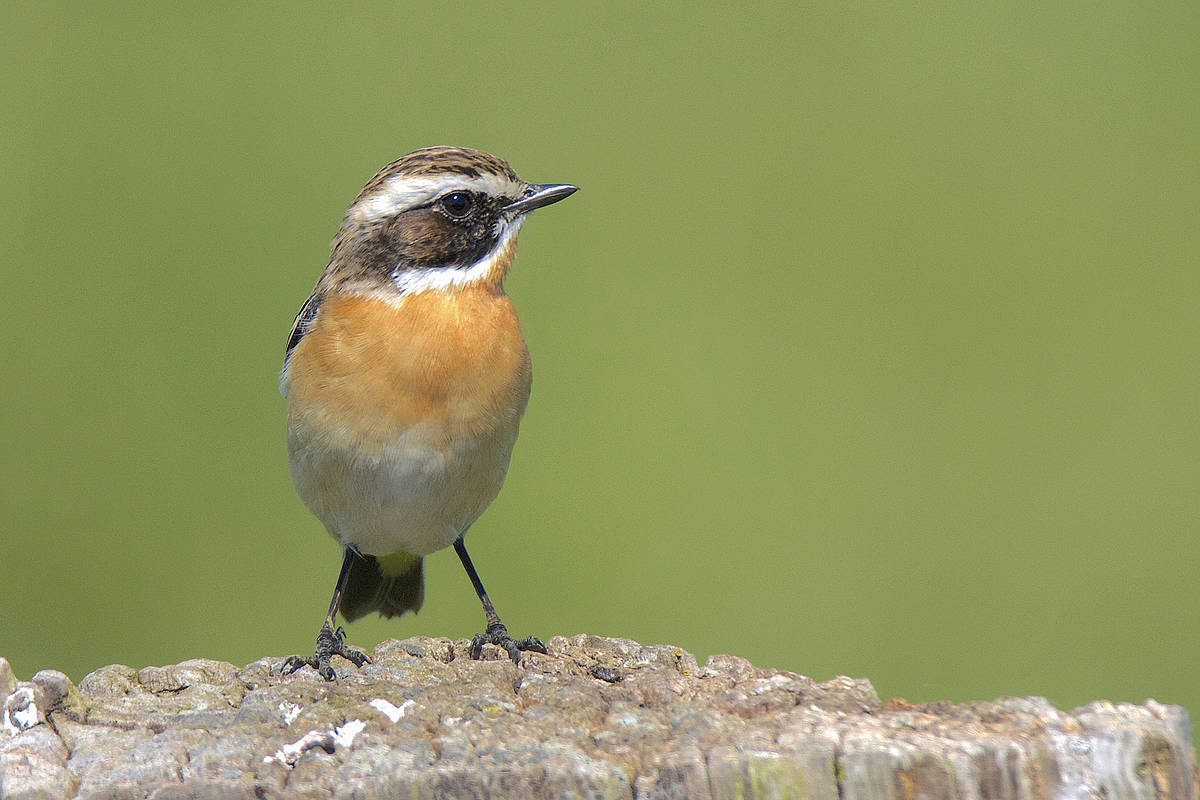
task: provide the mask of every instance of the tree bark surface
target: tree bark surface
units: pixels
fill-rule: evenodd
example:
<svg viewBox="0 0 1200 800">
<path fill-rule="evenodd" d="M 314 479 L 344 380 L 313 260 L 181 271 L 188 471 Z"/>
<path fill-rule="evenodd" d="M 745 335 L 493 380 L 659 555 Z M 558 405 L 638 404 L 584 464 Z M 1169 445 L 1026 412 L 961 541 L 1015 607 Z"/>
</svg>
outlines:
<svg viewBox="0 0 1200 800">
<path fill-rule="evenodd" d="M 826 800 L 1169 798 L 1196 800 L 1195 760 L 1187 713 L 1177 706 L 1097 703 L 1062 712 L 1040 698 L 1004 698 L 990 702 L 911 704 L 895 699 L 883 705 L 868 680 L 840 677 L 823 682 L 728 655 L 711 656 L 702 666 L 684 649 L 580 634 L 548 641 L 549 654 L 526 653 L 519 667 L 490 645 L 482 662 L 467 658 L 468 642 L 420 637 L 382 642 L 371 655 L 374 662 L 358 670 L 336 659 L 338 681 L 326 684 L 309 667 L 289 676 L 280 675 L 281 658 L 266 657 L 243 667 L 202 658 L 164 667 L 104 666 L 74 685 L 60 672 L 46 670 L 20 682 L 0 657 L 0 697 L 5 701 L 0 743 L 0 798 L 268 798 L 281 797 L 392 798 L 807 798 Z"/>
</svg>

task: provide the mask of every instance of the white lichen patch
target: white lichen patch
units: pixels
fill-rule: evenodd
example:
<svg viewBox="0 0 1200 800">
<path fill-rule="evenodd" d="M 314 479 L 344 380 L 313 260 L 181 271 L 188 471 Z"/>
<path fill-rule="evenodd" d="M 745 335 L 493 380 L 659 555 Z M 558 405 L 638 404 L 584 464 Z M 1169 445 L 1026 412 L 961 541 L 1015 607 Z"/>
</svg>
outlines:
<svg viewBox="0 0 1200 800">
<path fill-rule="evenodd" d="M 3 721 L 2 726 L 11 736 L 39 724 L 40 721 L 33 688 L 23 687 L 13 692 L 4 701 Z"/>
<path fill-rule="evenodd" d="M 285 724 L 290 726 L 300 713 L 302 709 L 300 705 L 292 703 L 280 702 L 277 707 L 282 714 Z"/>
<path fill-rule="evenodd" d="M 304 752 L 318 747 L 331 754 L 334 750 L 335 740 L 332 732 L 328 730 L 320 731 L 312 730 L 293 743 L 284 745 L 272 756 L 262 758 L 265 764 L 275 760 L 289 769 L 293 767 Z"/>
<path fill-rule="evenodd" d="M 349 748 L 365 727 L 365 723 L 355 718 L 338 728 L 310 731 L 291 744 L 286 744 L 279 748 L 274 755 L 262 758 L 264 764 L 276 761 L 288 769 L 293 768 L 303 754 L 309 750 L 319 748 L 332 755 L 337 747 Z"/>
<path fill-rule="evenodd" d="M 401 718 L 405 716 L 407 709 L 416 705 L 412 699 L 405 700 L 400 706 L 396 706 L 385 699 L 377 698 L 368 703 L 371 707 L 379 711 L 386 716 L 393 724 Z"/>
<path fill-rule="evenodd" d="M 354 719 L 333 730 L 333 740 L 339 747 L 348 748 L 352 745 L 354 740 L 365 727 L 365 723 L 358 719 Z"/>
</svg>

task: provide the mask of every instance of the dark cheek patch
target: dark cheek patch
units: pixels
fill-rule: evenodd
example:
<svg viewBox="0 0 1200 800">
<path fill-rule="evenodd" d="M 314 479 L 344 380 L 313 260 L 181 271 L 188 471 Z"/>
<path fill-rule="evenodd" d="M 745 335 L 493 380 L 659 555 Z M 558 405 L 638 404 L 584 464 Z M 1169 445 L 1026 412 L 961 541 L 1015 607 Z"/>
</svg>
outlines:
<svg viewBox="0 0 1200 800">
<path fill-rule="evenodd" d="M 398 217 L 391 232 L 401 254 L 401 268 L 416 269 L 452 266 L 467 267 L 477 262 L 491 249 L 495 241 L 490 224 L 481 223 L 470 225 L 453 222 L 432 209 L 418 209 L 404 214 Z"/>
<path fill-rule="evenodd" d="M 468 267 L 478 262 L 496 245 L 495 231 L 496 211 L 488 208 L 474 224 L 455 223 L 433 209 L 425 208 L 405 212 L 371 230 L 369 234 L 359 239 L 354 246 L 354 260 L 366 274 L 389 275 L 394 271 L 446 267 Z"/>
<path fill-rule="evenodd" d="M 459 255 L 468 244 L 461 226 L 450 223 L 438 213 L 426 209 L 410 212 L 404 215 L 403 224 L 397 225 L 394 234 L 405 257 L 414 267 L 443 266 L 456 263 Z"/>
</svg>

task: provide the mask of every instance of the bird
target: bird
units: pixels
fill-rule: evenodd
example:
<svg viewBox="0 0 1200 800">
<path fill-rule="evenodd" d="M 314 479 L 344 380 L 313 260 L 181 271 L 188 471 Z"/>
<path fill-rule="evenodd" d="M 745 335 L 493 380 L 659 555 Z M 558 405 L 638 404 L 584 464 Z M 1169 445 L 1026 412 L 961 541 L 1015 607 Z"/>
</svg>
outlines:
<svg viewBox="0 0 1200 800">
<path fill-rule="evenodd" d="M 499 645 L 519 665 L 523 651 L 547 652 L 539 638 L 512 638 L 484 588 L 464 544 L 464 536 L 501 490 L 531 391 L 531 359 L 513 303 L 503 286 L 514 257 L 518 232 L 532 211 L 560 201 L 578 191 L 574 184 L 528 184 L 501 158 L 467 147 L 435 146 L 416 150 L 389 163 L 370 179 L 351 203 L 332 242 L 329 263 L 296 316 L 286 346 L 280 386 L 287 403 L 288 466 L 298 495 L 342 549 L 342 560 L 331 601 L 312 656 L 290 656 L 281 667 L 286 675 L 310 665 L 328 682 L 336 679 L 331 660 L 339 655 L 360 668 L 371 660 L 365 651 L 347 644 L 336 613 L 349 622 L 375 611 L 386 618 L 420 610 L 424 599 L 423 557 L 449 546 L 454 548 L 483 607 L 486 628 L 471 640 L 470 657 L 480 660 L 485 644 Z"/>
</svg>

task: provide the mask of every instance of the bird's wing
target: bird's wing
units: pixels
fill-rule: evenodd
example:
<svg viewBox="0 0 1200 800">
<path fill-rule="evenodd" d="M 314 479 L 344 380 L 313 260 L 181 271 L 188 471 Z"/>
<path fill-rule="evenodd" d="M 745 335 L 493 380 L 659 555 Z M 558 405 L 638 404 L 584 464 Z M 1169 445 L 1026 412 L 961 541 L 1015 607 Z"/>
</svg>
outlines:
<svg viewBox="0 0 1200 800">
<path fill-rule="evenodd" d="M 317 315 L 322 299 L 318 293 L 314 293 L 304 303 L 295 318 L 285 351 L 284 364 L 285 370 L 289 358 L 295 348 L 310 329 L 313 322 Z"/>
</svg>

